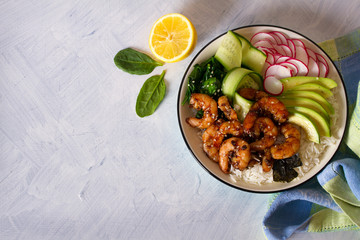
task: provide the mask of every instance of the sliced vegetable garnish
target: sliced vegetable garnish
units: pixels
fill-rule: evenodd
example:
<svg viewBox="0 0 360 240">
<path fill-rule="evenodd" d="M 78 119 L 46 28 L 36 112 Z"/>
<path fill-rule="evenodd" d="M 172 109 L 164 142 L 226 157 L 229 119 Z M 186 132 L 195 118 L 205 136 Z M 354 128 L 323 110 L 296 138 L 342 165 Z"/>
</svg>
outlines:
<svg viewBox="0 0 360 240">
<path fill-rule="evenodd" d="M 232 31 L 228 31 L 221 42 L 220 46 L 217 50 L 215 54 L 215 57 L 226 69 L 228 71 L 236 67 L 240 67 L 241 66 L 242 58 L 242 44 L 239 38 Z"/>
<path fill-rule="evenodd" d="M 280 90 L 279 86 L 272 88 L 270 87 L 269 83 L 275 83 L 278 85 L 278 82 L 274 81 L 273 77 L 280 77 L 290 73 L 290 76 L 303 76 L 326 77 L 329 71 L 328 63 L 323 56 L 309 48 L 301 39 L 294 39 L 290 38 L 284 33 L 277 31 L 271 31 L 269 32 L 259 32 L 253 35 L 250 42 L 260 50 L 264 52 L 267 56 L 262 73 L 264 74 L 264 79 L 271 75 L 271 81 L 264 81 L 266 85 L 265 89 L 270 93 L 274 90 Z"/>
<path fill-rule="evenodd" d="M 269 75 L 264 80 L 263 87 L 264 85 L 264 90 L 268 93 L 275 96 L 279 95 L 283 92 L 284 88 L 282 83 L 281 83 L 277 77 Z"/>
</svg>

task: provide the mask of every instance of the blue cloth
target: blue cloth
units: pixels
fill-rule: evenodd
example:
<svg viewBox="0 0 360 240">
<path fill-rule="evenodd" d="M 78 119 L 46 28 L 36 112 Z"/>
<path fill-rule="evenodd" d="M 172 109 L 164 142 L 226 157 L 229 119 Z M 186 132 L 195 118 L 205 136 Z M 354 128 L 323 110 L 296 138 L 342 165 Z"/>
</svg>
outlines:
<svg viewBox="0 0 360 240">
<path fill-rule="evenodd" d="M 269 208 L 264 218 L 263 223 L 264 233 L 268 239 L 286 239 L 294 233 L 299 231 L 316 232 L 344 230 L 359 230 L 360 224 L 360 159 L 355 153 L 359 154 L 360 148 L 360 142 L 357 141 L 358 137 L 357 133 L 352 135 L 348 133 L 348 136 L 352 136 L 352 139 L 345 139 L 337 152 L 328 165 L 315 177 L 306 183 L 293 189 L 272 195 Z M 353 117 L 349 116 L 351 120 L 351 124 L 355 124 L 352 129 L 357 131 L 360 130 L 360 123 L 355 111 L 359 112 L 360 106 L 355 106 L 356 98 L 359 105 L 360 99 L 360 81 L 360 46 L 359 29 L 343 37 L 327 41 L 324 45 L 319 44 L 330 56 L 340 71 L 344 80 L 348 96 L 349 108 L 349 114 L 355 113 Z M 326 49 L 330 44 L 334 45 Z"/>
</svg>

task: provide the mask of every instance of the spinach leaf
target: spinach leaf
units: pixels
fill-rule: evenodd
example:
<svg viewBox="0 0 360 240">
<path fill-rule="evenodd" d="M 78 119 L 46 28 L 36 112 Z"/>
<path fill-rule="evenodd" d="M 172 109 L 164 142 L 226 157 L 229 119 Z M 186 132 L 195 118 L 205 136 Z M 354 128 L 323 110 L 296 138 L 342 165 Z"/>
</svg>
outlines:
<svg viewBox="0 0 360 240">
<path fill-rule="evenodd" d="M 162 66 L 163 64 L 152 59 L 152 58 L 145 54 L 130 48 L 126 48 L 118 52 L 114 58 L 114 62 L 117 67 L 122 70 L 130 74 L 143 75 L 151 73 L 154 69 L 154 68 L 158 66 Z"/>
<path fill-rule="evenodd" d="M 141 89 L 137 98 L 136 105 L 136 112 L 139 117 L 143 117 L 151 115 L 156 109 L 160 103 L 163 99 L 165 95 L 166 90 L 166 86 L 164 81 L 164 77 L 165 71 L 163 71 L 160 75 L 156 75 L 149 78 L 145 81 Z"/>
<path fill-rule="evenodd" d="M 202 84 L 200 92 L 211 96 L 215 96 L 218 95 L 221 90 L 221 81 L 214 77 L 210 77 L 202 82 Z"/>
<path fill-rule="evenodd" d="M 189 101 L 192 93 L 204 93 L 209 95 L 216 99 L 218 97 L 221 95 L 221 86 L 225 73 L 224 67 L 213 57 L 212 57 L 200 64 L 195 64 L 193 71 L 189 74 L 188 81 L 188 87 L 184 99 L 182 103 L 183 105 Z"/>
<path fill-rule="evenodd" d="M 197 112 L 195 117 L 199 119 L 201 119 L 203 116 L 204 112 L 202 109 L 198 111 Z"/>
</svg>

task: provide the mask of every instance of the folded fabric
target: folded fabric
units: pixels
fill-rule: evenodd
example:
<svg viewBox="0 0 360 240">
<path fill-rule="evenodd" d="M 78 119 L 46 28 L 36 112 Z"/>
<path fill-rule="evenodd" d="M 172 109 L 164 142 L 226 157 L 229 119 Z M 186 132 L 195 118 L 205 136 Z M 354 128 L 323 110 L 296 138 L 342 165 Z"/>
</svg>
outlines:
<svg viewBox="0 0 360 240">
<path fill-rule="evenodd" d="M 336 39 L 329 40 L 319 44 L 328 54 L 332 59 L 341 73 L 344 80 L 348 97 L 349 109 L 349 122 L 347 126 L 346 134 L 343 142 L 339 149 L 328 165 L 324 168 L 322 172 L 308 182 L 296 188 L 283 192 L 272 195 L 269 208 L 264 218 L 263 223 L 264 233 L 268 239 L 286 239 L 291 236 L 294 232 L 302 231 L 313 232 L 319 232 L 343 230 L 360 230 L 360 224 L 360 123 L 360 29 L 359 29 L 347 35 Z"/>
</svg>

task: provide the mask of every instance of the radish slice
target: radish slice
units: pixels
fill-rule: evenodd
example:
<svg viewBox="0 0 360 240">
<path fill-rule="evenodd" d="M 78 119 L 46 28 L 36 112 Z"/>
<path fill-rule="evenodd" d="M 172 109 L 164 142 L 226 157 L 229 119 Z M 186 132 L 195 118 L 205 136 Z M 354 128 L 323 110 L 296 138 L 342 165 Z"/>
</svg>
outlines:
<svg viewBox="0 0 360 240">
<path fill-rule="evenodd" d="M 252 45 L 257 42 L 261 40 L 265 40 L 266 39 L 273 43 L 277 43 L 274 37 L 268 33 L 266 32 L 259 32 L 255 34 L 254 34 L 250 41 Z"/>
<path fill-rule="evenodd" d="M 292 59 L 290 57 L 286 56 L 282 56 L 277 58 L 275 63 L 278 64 L 284 62 L 285 62 L 290 59 Z"/>
<path fill-rule="evenodd" d="M 278 79 L 286 78 L 288 77 L 292 77 L 292 70 L 284 66 L 278 64 L 274 64 L 267 68 L 265 72 L 265 77 L 270 76 L 272 76 Z"/>
<path fill-rule="evenodd" d="M 266 54 L 277 54 L 276 50 L 272 48 L 260 47 L 262 46 L 256 48 L 258 49 L 265 53 Z"/>
<path fill-rule="evenodd" d="M 257 32 L 250 40 L 253 46 L 264 52 L 267 56 L 264 67 L 262 72 L 265 79 L 271 77 L 269 83 L 274 84 L 275 80 L 273 79 L 278 79 L 295 76 L 314 76 L 327 77 L 329 70 L 329 66 L 324 57 L 306 46 L 304 42 L 300 39 L 291 39 L 284 33 L 276 31 L 272 31 L 270 32 Z M 271 94 L 275 91 L 270 90 Z M 268 84 L 268 88 L 272 89 Z"/>
<path fill-rule="evenodd" d="M 289 59 L 287 62 L 294 64 L 297 67 L 298 71 L 297 76 L 306 76 L 309 70 L 308 69 L 307 65 L 306 65 L 301 61 L 297 59 Z"/>
<path fill-rule="evenodd" d="M 320 72 L 319 66 L 314 58 L 310 57 L 309 58 L 309 62 L 308 67 L 309 71 L 307 75 L 308 76 L 314 76 L 318 77 Z"/>
<path fill-rule="evenodd" d="M 283 63 L 279 63 L 279 64 L 288 68 L 292 70 L 293 76 L 297 76 L 298 74 L 298 68 L 293 63 L 289 62 L 281 62 Z"/>
<path fill-rule="evenodd" d="M 271 53 L 274 53 L 272 54 L 276 53 L 276 50 L 271 47 L 269 48 L 270 47 L 268 47 L 259 46 L 255 48 L 258 48 L 260 50 Z"/>
<path fill-rule="evenodd" d="M 307 52 L 305 48 L 300 46 L 296 46 L 296 59 L 300 60 L 301 61 L 306 65 L 308 65 L 309 60 L 308 57 L 309 59 Z"/>
<path fill-rule="evenodd" d="M 288 45 L 292 52 L 292 56 L 290 57 L 295 58 L 296 58 L 296 49 L 295 44 L 292 39 L 288 39 L 288 41 L 287 39 Z"/>
<path fill-rule="evenodd" d="M 279 95 L 283 92 L 284 88 L 282 83 L 279 80 L 279 79 L 274 76 L 269 75 L 269 76 L 266 77 L 263 82 L 264 90 L 268 93 L 275 96 Z"/>
<path fill-rule="evenodd" d="M 272 36 L 276 41 L 276 44 L 282 44 L 282 40 L 281 39 L 278 35 L 273 32 L 269 32 L 268 34 Z"/>
<path fill-rule="evenodd" d="M 316 53 L 312 50 L 309 48 L 305 48 L 308 54 L 308 56 L 314 58 L 312 59 L 316 59 Z"/>
<path fill-rule="evenodd" d="M 274 55 L 275 63 L 280 59 L 278 58 L 284 57 L 284 56 L 278 53 L 276 53 Z M 286 56 L 285 55 L 285 57 L 286 57 Z"/>
<path fill-rule="evenodd" d="M 270 48 L 268 49 L 274 48 L 274 44 L 270 41 L 265 39 L 266 40 L 260 40 L 254 43 L 253 46 L 256 47 L 263 47 Z"/>
<path fill-rule="evenodd" d="M 271 65 L 275 63 L 275 59 L 273 54 L 269 53 L 267 55 L 266 61 Z"/>
<path fill-rule="evenodd" d="M 282 48 L 283 51 L 285 56 L 292 57 L 293 54 L 292 51 L 289 46 L 284 44 L 279 44 L 281 45 L 277 45 Z"/>
<path fill-rule="evenodd" d="M 325 78 L 328 74 L 329 70 L 329 66 L 325 58 L 321 55 L 317 53 L 316 54 L 316 59 L 317 61 L 322 63 L 324 64 L 326 69 L 325 74 Z"/>
<path fill-rule="evenodd" d="M 286 52 L 282 47 L 281 45 L 274 45 L 273 47 L 280 55 L 285 56 L 286 56 Z"/>
<path fill-rule="evenodd" d="M 326 77 L 328 73 L 328 69 L 327 69 L 325 64 L 324 63 L 319 61 L 318 63 L 317 61 L 317 63 L 319 67 L 319 77 Z"/>
<path fill-rule="evenodd" d="M 273 31 L 269 33 L 271 34 L 275 34 L 280 40 L 280 44 L 287 44 L 287 39 L 288 37 L 284 34 L 278 31 Z"/>
<path fill-rule="evenodd" d="M 306 47 L 304 43 L 305 42 L 303 42 L 299 39 L 292 39 L 292 40 L 295 45 L 296 46 L 300 46 L 304 48 Z"/>
</svg>

